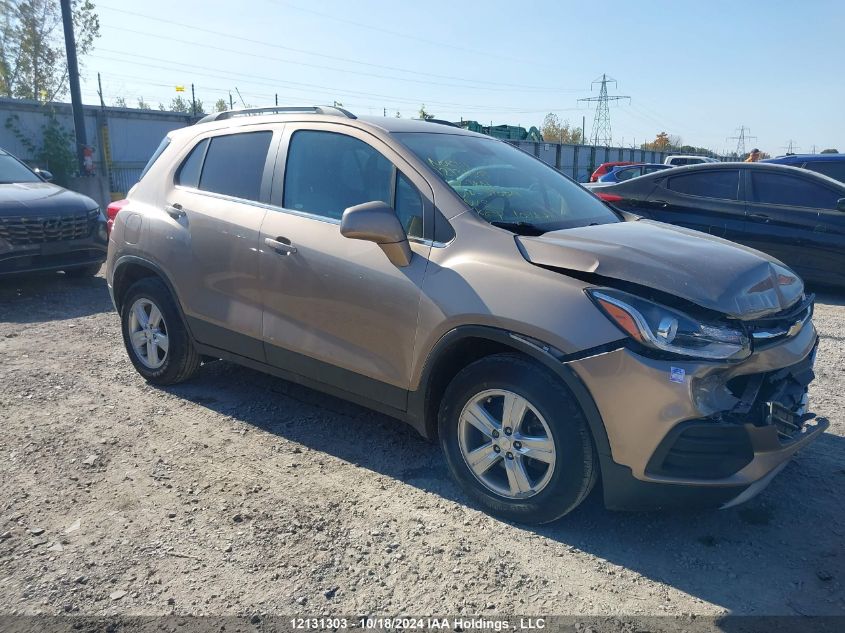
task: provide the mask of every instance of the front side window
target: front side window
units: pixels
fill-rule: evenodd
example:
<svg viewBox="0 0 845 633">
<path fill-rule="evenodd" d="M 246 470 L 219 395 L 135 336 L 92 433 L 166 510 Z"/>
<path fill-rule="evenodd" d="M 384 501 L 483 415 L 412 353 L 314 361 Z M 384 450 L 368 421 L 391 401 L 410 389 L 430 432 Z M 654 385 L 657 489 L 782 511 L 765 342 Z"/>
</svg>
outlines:
<svg viewBox="0 0 845 633">
<path fill-rule="evenodd" d="M 617 222 L 618 218 L 608 207 L 577 184 L 553 168 L 506 143 L 491 139 L 465 135 L 421 132 L 415 133 L 398 133 L 394 135 L 449 185 L 474 212 L 487 222 L 518 233 L 536 235 L 549 231 L 598 224 Z"/>
<path fill-rule="evenodd" d="M 339 220 L 346 208 L 367 202 L 380 201 L 390 204 L 393 175 L 393 165 L 375 149 L 362 141 L 340 133 L 309 130 L 295 132 L 291 139 L 285 170 L 283 202 L 283 207 Z"/>
<path fill-rule="evenodd" d="M 27 167 L 11 155 L 4 153 L 0 153 L 0 184 L 24 183 L 29 182 L 41 182 L 41 179 Z"/>
<path fill-rule="evenodd" d="M 407 235 L 413 237 L 422 237 L 423 233 L 422 229 L 423 207 L 421 194 L 414 186 L 403 174 L 399 173 L 397 179 L 395 199 L 395 203 L 394 207 L 397 215 L 404 228 Z"/>
<path fill-rule="evenodd" d="M 799 177 L 786 174 L 763 172 L 755 172 L 751 174 L 753 191 L 753 201 L 757 203 L 827 209 L 836 209 L 837 199 L 844 197 L 837 192 L 824 186 Z"/>
<path fill-rule="evenodd" d="M 206 152 L 199 181 L 199 189 L 247 200 L 259 201 L 263 173 L 272 136 L 272 131 L 260 131 L 235 134 L 213 137 Z"/>
<path fill-rule="evenodd" d="M 681 194 L 703 197 L 730 200 L 738 200 L 739 170 L 721 170 L 719 171 L 703 171 L 669 178 L 667 188 Z"/>
</svg>

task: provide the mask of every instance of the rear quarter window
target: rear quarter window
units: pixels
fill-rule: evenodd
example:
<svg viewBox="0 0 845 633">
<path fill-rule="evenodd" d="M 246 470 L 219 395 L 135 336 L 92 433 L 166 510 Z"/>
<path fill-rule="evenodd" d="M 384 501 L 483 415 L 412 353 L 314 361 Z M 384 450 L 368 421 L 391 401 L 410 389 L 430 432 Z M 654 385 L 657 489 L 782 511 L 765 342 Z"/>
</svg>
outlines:
<svg viewBox="0 0 845 633">
<path fill-rule="evenodd" d="M 139 179 L 142 179 L 157 160 L 169 145 L 172 140 L 167 136 L 165 136 L 155 151 L 146 164 L 141 173 Z"/>
</svg>

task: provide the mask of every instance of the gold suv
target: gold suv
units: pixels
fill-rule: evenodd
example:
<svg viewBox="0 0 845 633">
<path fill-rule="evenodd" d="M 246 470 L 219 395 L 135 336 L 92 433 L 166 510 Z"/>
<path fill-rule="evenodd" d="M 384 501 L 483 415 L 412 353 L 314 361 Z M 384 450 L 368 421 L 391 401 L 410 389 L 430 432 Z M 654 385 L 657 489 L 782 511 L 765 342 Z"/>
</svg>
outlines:
<svg viewBox="0 0 845 633">
<path fill-rule="evenodd" d="M 607 507 L 627 508 L 699 503 L 722 506 L 743 502 L 762 489 L 798 449 L 815 439 L 828 424 L 806 411 L 817 340 L 812 318 L 813 301 L 794 272 L 764 254 L 717 238 L 619 212 L 540 160 L 506 143 L 444 124 L 402 119 L 359 117 L 336 107 L 254 109 L 216 114 L 167 135 L 115 220 L 108 251 L 108 281 L 130 360 L 146 381 L 163 386 L 191 378 L 205 358 L 226 359 L 345 398 L 401 419 L 442 445 L 451 474 L 474 500 L 496 515 L 524 522 L 550 522 L 577 507 L 600 477 Z"/>
</svg>

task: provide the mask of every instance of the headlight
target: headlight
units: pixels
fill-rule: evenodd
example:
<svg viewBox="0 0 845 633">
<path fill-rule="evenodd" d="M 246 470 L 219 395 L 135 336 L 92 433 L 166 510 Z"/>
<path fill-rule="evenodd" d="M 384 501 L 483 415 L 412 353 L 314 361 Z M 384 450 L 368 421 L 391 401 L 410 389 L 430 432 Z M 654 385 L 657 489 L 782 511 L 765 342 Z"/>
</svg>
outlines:
<svg viewBox="0 0 845 633">
<path fill-rule="evenodd" d="M 709 359 L 743 359 L 751 354 L 750 340 L 744 331 L 725 323 L 703 322 L 679 311 L 621 291 L 610 289 L 587 289 L 588 294 L 612 322 L 637 342 L 657 350 L 690 357 Z"/>
</svg>

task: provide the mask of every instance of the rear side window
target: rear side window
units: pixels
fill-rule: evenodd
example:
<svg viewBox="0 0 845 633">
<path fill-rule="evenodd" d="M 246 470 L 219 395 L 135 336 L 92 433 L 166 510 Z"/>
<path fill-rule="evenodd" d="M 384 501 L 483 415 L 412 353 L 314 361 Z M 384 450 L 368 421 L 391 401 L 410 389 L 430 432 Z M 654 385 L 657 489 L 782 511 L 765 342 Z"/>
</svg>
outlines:
<svg viewBox="0 0 845 633">
<path fill-rule="evenodd" d="M 176 175 L 176 184 L 188 187 L 197 188 L 199 185 L 200 175 L 205 154 L 209 141 L 207 138 L 198 143 L 183 162 Z"/>
<path fill-rule="evenodd" d="M 751 174 L 753 193 L 753 201 L 758 203 L 826 209 L 835 209 L 838 200 L 842 195 L 822 185 L 806 179 L 786 174 L 756 172 Z"/>
<path fill-rule="evenodd" d="M 825 175 L 845 183 L 845 160 L 837 162 L 810 162 L 805 165 L 806 169 Z"/>
<path fill-rule="evenodd" d="M 207 150 L 199 182 L 199 189 L 248 200 L 259 200 L 263 173 L 272 136 L 272 131 L 260 131 L 212 137 Z"/>
<path fill-rule="evenodd" d="M 738 200 L 739 170 L 726 170 L 724 171 L 708 171 L 682 175 L 669 178 L 667 187 L 671 190 L 685 195 L 732 200 Z"/>
<path fill-rule="evenodd" d="M 368 144 L 347 135 L 331 132 L 303 130 L 295 133 L 291 139 L 285 171 L 283 202 L 285 208 L 302 211 L 338 220 L 346 208 L 366 202 L 381 201 L 390 204 L 393 175 L 393 164 Z"/>
</svg>

